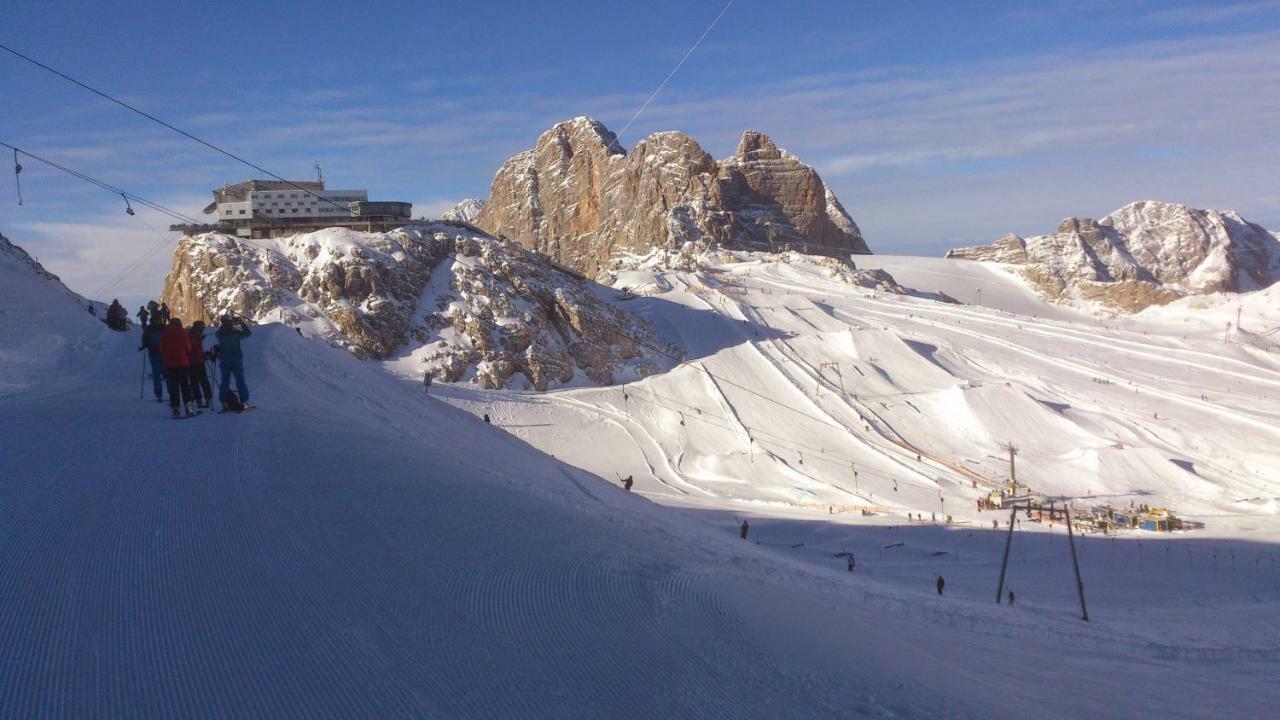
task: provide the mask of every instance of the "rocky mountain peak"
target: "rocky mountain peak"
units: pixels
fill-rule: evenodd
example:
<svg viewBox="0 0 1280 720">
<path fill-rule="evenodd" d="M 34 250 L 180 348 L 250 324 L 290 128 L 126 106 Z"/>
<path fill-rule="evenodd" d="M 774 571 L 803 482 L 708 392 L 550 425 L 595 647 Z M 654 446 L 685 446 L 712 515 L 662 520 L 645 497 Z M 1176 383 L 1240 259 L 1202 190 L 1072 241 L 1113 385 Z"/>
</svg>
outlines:
<svg viewBox="0 0 1280 720">
<path fill-rule="evenodd" d="M 629 155 L 617 142 L 616 136 L 596 120 L 581 117 L 560 123 L 541 135 L 533 148 L 512 158 L 496 173 L 489 198 L 475 218 L 476 225 L 491 234 L 508 237 L 559 262 L 591 275 L 619 253 L 678 248 L 687 242 L 774 250 L 794 247 L 821 254 L 870 253 L 855 223 L 813 169 L 777 147 L 769 137 L 754 130 L 744 133 L 737 155 L 718 162 L 690 137 L 677 131 L 657 132 L 639 141 Z"/>
<path fill-rule="evenodd" d="M 953 249 L 946 256 L 1019 265 L 1018 272 L 1045 296 L 1061 302 L 1095 304 L 1109 311 L 1135 312 L 1154 304 L 1165 304 L 1186 295 L 1219 292 L 1242 292 L 1264 288 L 1280 280 L 1280 243 L 1275 235 L 1229 211 L 1203 210 L 1168 202 L 1144 201 L 1128 204 L 1098 221 L 1087 217 L 1066 218 L 1052 234 L 1020 239 L 1009 234 L 992 245 Z"/>
<path fill-rule="evenodd" d="M 748 130 L 743 133 L 734 156 L 747 160 L 778 160 L 782 158 L 782 153 L 770 137 L 756 130 Z"/>
</svg>

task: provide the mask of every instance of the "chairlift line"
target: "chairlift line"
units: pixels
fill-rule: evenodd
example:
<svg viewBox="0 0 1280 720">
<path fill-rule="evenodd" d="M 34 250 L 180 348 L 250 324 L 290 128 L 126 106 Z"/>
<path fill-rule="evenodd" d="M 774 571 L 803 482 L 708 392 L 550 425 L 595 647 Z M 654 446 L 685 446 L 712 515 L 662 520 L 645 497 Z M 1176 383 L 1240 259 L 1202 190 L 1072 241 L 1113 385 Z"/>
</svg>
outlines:
<svg viewBox="0 0 1280 720">
<path fill-rule="evenodd" d="M 226 156 L 286 184 L 291 187 L 347 212 L 349 208 L 343 206 L 331 199 L 318 195 L 235 154 L 194 135 L 140 109 L 34 59 L 5 45 L 0 44 L 0 49 L 118 105 Z M 194 224 L 202 224 L 197 221 L 188 220 Z"/>
</svg>

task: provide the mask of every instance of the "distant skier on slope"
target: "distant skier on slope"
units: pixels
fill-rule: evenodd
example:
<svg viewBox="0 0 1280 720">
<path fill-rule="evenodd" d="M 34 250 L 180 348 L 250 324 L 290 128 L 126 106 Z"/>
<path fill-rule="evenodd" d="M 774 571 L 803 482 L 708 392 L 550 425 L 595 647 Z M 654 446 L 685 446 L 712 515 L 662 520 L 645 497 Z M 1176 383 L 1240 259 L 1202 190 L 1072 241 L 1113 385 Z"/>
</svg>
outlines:
<svg viewBox="0 0 1280 720">
<path fill-rule="evenodd" d="M 942 595 L 944 590 L 945 585 L 945 581 L 943 577 L 939 575 L 936 581 L 936 586 L 937 594 Z"/>
<path fill-rule="evenodd" d="M 220 327 L 216 333 L 219 351 L 219 360 L 221 364 L 220 379 L 220 401 L 223 413 L 230 410 L 229 403 L 231 396 L 230 380 L 234 376 L 236 384 L 237 401 L 247 408 L 249 400 L 249 391 L 245 378 L 241 341 L 252 334 L 243 318 L 238 323 L 231 315 L 224 315 L 221 319 Z"/>
<path fill-rule="evenodd" d="M 433 377 L 433 373 L 427 370 L 424 374 L 424 393 L 428 395 L 432 384 Z"/>
<path fill-rule="evenodd" d="M 740 538 L 745 540 L 748 536 L 749 528 L 748 522 L 744 519 L 741 523 L 740 528 Z"/>
<path fill-rule="evenodd" d="M 164 328 L 160 323 L 158 315 L 152 315 L 150 324 L 144 328 L 141 341 L 141 345 L 138 349 L 147 351 L 151 370 L 154 394 L 157 402 L 163 402 L 163 384 L 164 380 L 163 361 L 160 348 L 160 341 Z"/>
<path fill-rule="evenodd" d="M 1007 597 L 1007 604 L 1011 606 L 1015 605 L 1015 595 L 1013 591 L 1009 589 Z"/>
<path fill-rule="evenodd" d="M 145 306 L 140 306 L 137 315 L 139 321 L 139 325 L 145 328 L 148 322 L 148 315 L 147 310 Z"/>
<path fill-rule="evenodd" d="M 160 347 L 168 388 L 170 409 L 174 418 L 181 418 L 179 398 L 186 417 L 194 416 L 189 374 L 190 356 L 190 342 L 189 337 L 179 318 L 172 318 L 165 328 L 160 340 Z"/>
<path fill-rule="evenodd" d="M 847 572 L 853 572 L 855 565 L 855 559 L 852 553 L 847 553 Z"/>
<path fill-rule="evenodd" d="M 206 363 L 206 355 L 203 345 L 205 326 L 203 321 L 196 320 L 189 329 L 189 381 L 192 397 L 198 407 L 211 408 L 213 393 L 208 374 Z"/>
<path fill-rule="evenodd" d="M 632 488 L 633 484 L 633 476 L 629 475 L 623 479 L 622 483 L 625 491 L 630 492 Z"/>
<path fill-rule="evenodd" d="M 160 316 L 163 323 L 168 324 L 171 318 L 170 310 L 167 305 L 167 303 L 162 303 L 159 308 Z"/>
</svg>

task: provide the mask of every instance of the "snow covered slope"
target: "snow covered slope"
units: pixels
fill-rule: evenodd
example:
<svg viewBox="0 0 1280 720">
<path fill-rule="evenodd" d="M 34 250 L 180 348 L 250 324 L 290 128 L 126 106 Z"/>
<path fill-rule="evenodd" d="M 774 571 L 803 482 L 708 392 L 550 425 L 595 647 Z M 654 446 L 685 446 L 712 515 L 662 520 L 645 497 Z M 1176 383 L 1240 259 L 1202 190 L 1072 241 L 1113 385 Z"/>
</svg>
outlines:
<svg viewBox="0 0 1280 720">
<path fill-rule="evenodd" d="M 820 258 L 742 253 L 703 257 L 696 269 L 621 273 L 619 281 L 639 288 L 630 308 L 689 351 L 688 362 L 667 373 L 622 386 L 525 396 L 457 393 L 456 403 L 492 405 L 523 439 L 599 475 L 636 474 L 640 488 L 665 502 L 875 512 L 899 518 L 922 514 L 985 524 L 976 502 L 1007 479 L 1006 442 L 1021 447 L 1019 478 L 1042 494 L 1102 496 L 1095 502 L 1168 506 L 1191 518 L 1204 516 L 1213 534 L 1233 535 L 1246 526 L 1270 539 L 1279 528 L 1277 498 L 1280 494 L 1280 331 L 1280 311 L 1273 291 L 1244 296 L 1244 331 L 1224 345 L 1221 318 L 1234 319 L 1235 306 L 1222 299 L 1212 321 L 1199 321 L 1205 309 L 1179 304 L 1119 321 L 1098 320 L 1040 300 L 1014 279 L 970 261 L 891 259 L 879 263 L 899 277 L 923 281 L 917 297 L 887 293 L 834 278 Z M 940 290 L 1013 310 L 937 302 L 926 297 Z M 588 432 L 596 442 L 579 443 Z"/>
<path fill-rule="evenodd" d="M 733 517 L 719 500 L 692 510 L 663 507 L 521 443 L 507 413 L 521 403 L 523 424 L 562 418 L 562 407 L 575 402 L 601 426 L 627 422 L 586 390 L 522 395 L 442 387 L 452 402 L 482 401 L 500 426 L 487 425 L 369 363 L 282 325 L 260 326 L 243 346 L 257 412 L 171 422 L 162 406 L 133 397 L 139 369 L 134 337 L 83 324 L 83 310 L 60 299 L 62 288 L 0 263 L 0 288 L 23 287 L 31 310 L 62 334 L 97 344 L 95 353 L 34 355 L 63 386 L 26 386 L 0 398 L 0 608 L 0 717 L 437 717 L 441 718 L 900 717 L 997 718 L 1110 716 L 1119 713 L 1185 717 L 1266 716 L 1280 699 L 1273 672 L 1280 657 L 1273 545 L 1180 543 L 1166 565 L 1159 544 L 1081 542 L 1094 622 L 1078 621 L 1063 543 L 1042 533 L 1019 533 L 1009 575 L 1019 599 L 1015 608 L 990 602 L 1002 534 L 832 517 L 777 519 L 752 514 L 750 542 L 739 541 Z M 706 369 L 717 372 L 731 319 L 698 302 L 732 308 L 735 282 L 758 314 L 733 336 L 767 335 L 771 353 L 811 332 L 784 337 L 783 318 L 823 314 L 802 308 L 796 283 L 846 293 L 816 271 L 759 263 L 737 275 L 673 276 L 672 327 L 688 331 Z M 756 362 L 738 383 L 789 401 L 807 389 L 777 384 L 778 371 Z M 946 372 L 914 364 L 900 376 L 886 363 L 884 382 L 946 383 Z M 870 318 L 924 301 L 857 296 Z M 901 361 L 918 348 L 899 346 L 882 329 L 876 350 Z M 693 367 L 667 374 L 693 387 L 719 382 Z M 808 422 L 776 413 L 772 433 L 808 432 Z M 594 431 L 576 439 L 604 456 L 617 448 Z M 728 385 L 735 406 L 769 402 Z M 857 572 L 847 572 L 839 550 L 857 554 Z M 719 471 L 710 450 L 705 471 L 690 487 Z M 946 575 L 946 596 L 932 590 L 937 574 Z"/>
</svg>

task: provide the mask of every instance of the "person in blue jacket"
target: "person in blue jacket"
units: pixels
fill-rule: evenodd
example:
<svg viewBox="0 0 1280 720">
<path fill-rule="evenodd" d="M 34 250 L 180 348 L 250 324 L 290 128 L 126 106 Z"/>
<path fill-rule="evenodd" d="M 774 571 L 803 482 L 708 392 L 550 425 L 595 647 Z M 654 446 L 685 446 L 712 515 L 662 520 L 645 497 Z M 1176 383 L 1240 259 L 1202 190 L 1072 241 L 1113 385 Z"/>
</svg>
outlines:
<svg viewBox="0 0 1280 720">
<path fill-rule="evenodd" d="M 232 316 L 224 315 L 215 336 L 219 347 L 219 359 L 221 367 L 220 401 L 225 412 L 230 392 L 229 381 L 233 375 L 236 382 L 236 391 L 242 404 L 248 405 L 249 391 L 245 380 L 241 340 L 251 334 L 247 324 L 241 319 L 238 323 Z"/>
<path fill-rule="evenodd" d="M 153 391 L 157 402 L 163 402 L 163 391 L 165 380 L 160 344 L 160 339 L 165 327 L 160 323 L 159 315 L 152 315 L 150 323 L 143 330 L 141 345 L 139 351 L 147 349 L 153 383 Z"/>
</svg>

